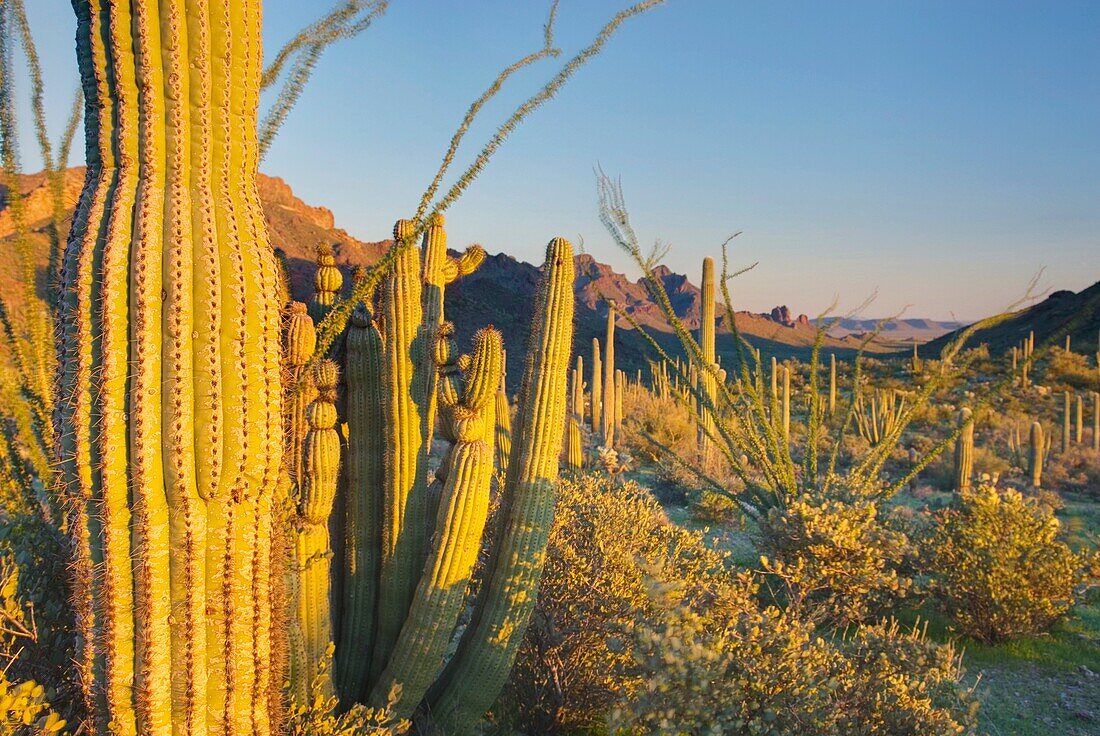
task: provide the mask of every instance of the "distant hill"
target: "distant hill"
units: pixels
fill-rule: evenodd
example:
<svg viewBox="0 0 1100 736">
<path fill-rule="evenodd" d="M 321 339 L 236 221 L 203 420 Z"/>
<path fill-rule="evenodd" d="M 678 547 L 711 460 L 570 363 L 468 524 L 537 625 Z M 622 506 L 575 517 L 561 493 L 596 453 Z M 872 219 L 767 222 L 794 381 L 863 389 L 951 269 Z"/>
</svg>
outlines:
<svg viewBox="0 0 1100 736">
<path fill-rule="evenodd" d="M 324 241 L 333 245 L 338 265 L 348 278 L 356 265 L 373 265 L 389 246 L 391 241 L 363 242 L 336 227 L 331 210 L 305 204 L 281 178 L 260 175 L 259 190 L 274 246 L 283 250 L 289 263 L 294 298 L 305 301 L 312 292 L 315 247 Z M 467 341 L 475 330 L 491 322 L 503 332 L 509 351 L 509 377 L 518 380 L 538 269 L 503 253 L 489 256 L 479 271 L 449 287 L 446 301 L 448 317 L 456 323 L 459 341 Z M 670 351 L 677 343 L 641 281 L 635 281 L 586 255 L 577 255 L 575 347 L 589 364 L 591 338 L 604 335 L 608 298 L 614 300 Z M 767 314 L 736 312 L 737 328 L 768 357 L 808 357 L 817 329 L 805 315 L 794 316 L 784 305 Z M 23 177 L 20 183 L 30 223 L 35 230 L 35 257 L 39 265 L 39 281 L 43 284 L 47 242 L 44 226 L 51 207 L 42 174 Z M 699 328 L 701 292 L 686 276 L 661 267 L 657 271 L 676 311 L 691 329 Z M 910 318 L 888 326 L 870 351 L 891 352 L 907 341 L 931 339 L 958 325 Z M 651 352 L 645 340 L 621 320 L 617 349 L 618 364 L 629 372 L 644 367 Z M 849 357 L 859 345 L 860 335 L 874 328 L 875 320 L 843 320 L 824 341 L 825 350 Z M 18 274 L 13 248 L 0 248 L 0 288 L 11 294 Z M 74 207 L 84 175 L 82 167 L 67 171 L 64 190 L 67 208 Z M 732 339 L 720 318 L 718 352 L 730 366 L 734 352 Z M 4 190 L 0 189 L 0 240 L 10 237 L 12 229 Z"/>
<path fill-rule="evenodd" d="M 1076 352 L 1092 356 L 1098 349 L 1097 342 L 1100 329 L 1100 280 L 1091 286 L 1077 293 L 1066 290 L 1053 292 L 1044 300 L 1015 313 L 1005 321 L 990 328 L 978 331 L 968 342 L 972 345 L 987 344 L 994 355 L 1008 351 L 1034 331 L 1037 348 L 1046 341 L 1058 345 L 1063 344 L 1066 334 L 1071 335 L 1071 348 Z M 936 354 L 959 333 L 954 331 L 929 343 L 926 355 L 930 357 Z"/>
</svg>

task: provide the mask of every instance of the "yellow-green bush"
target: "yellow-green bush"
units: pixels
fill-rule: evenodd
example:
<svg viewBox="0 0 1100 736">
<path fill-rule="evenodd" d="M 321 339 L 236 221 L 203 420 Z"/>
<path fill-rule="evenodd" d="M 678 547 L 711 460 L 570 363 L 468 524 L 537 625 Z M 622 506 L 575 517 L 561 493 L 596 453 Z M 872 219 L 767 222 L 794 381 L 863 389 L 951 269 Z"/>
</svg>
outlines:
<svg viewBox="0 0 1100 736">
<path fill-rule="evenodd" d="M 786 605 L 801 609 L 806 615 L 823 622 L 842 625 L 864 621 L 908 594 L 913 582 L 901 571 L 912 550 L 908 535 L 887 522 L 881 503 L 875 500 L 871 491 L 851 482 L 838 481 L 829 495 L 806 493 L 770 510 L 760 523 L 763 568 L 780 583 L 776 589 Z"/>
<path fill-rule="evenodd" d="M 854 734 L 905 734 L 927 736 L 973 733 L 977 707 L 968 690 L 961 686 L 962 668 L 954 649 L 928 641 L 919 631 L 903 631 L 893 622 L 858 628 L 850 638 L 832 642 L 817 635 L 811 623 L 772 607 L 726 619 L 693 610 L 679 601 L 677 586 L 654 585 L 655 598 L 663 602 L 661 615 L 655 619 L 639 617 L 630 633 L 636 659 L 644 674 L 644 686 L 612 710 L 609 727 L 616 734 L 714 734 L 756 736 L 804 733 L 816 736 L 848 736 Z"/>
<path fill-rule="evenodd" d="M 553 527 L 536 610 L 511 678 L 506 706 L 516 712 L 521 730 L 528 733 L 553 733 L 601 726 L 613 701 L 632 697 L 641 683 L 630 641 L 621 634 L 637 616 L 655 615 L 657 610 L 647 592 L 647 575 L 656 567 L 664 579 L 681 581 L 684 603 L 731 617 L 750 606 L 751 587 L 727 567 L 725 555 L 708 548 L 698 534 L 671 524 L 648 491 L 629 481 L 618 487 L 602 476 L 590 475 L 561 484 L 557 516 Z"/>
<path fill-rule="evenodd" d="M 993 642 L 1046 629 L 1074 605 L 1079 586 L 1084 580 L 1087 560 L 1060 540 L 1061 525 L 1050 507 L 1013 490 L 1002 490 L 984 483 L 971 492 L 960 495 L 951 506 L 941 511 L 922 547 L 938 603 L 959 629 L 980 641 Z"/>
</svg>

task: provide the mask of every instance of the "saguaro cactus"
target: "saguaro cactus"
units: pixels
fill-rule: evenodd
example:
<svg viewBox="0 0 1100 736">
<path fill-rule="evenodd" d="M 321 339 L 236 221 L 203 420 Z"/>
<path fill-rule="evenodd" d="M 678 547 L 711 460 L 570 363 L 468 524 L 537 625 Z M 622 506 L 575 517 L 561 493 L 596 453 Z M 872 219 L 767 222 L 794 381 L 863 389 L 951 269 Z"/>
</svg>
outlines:
<svg viewBox="0 0 1100 736">
<path fill-rule="evenodd" d="M 828 399 L 828 412 L 829 416 L 834 416 L 836 411 L 837 397 L 837 366 L 835 354 L 830 353 L 830 360 L 829 394 Z"/>
<path fill-rule="evenodd" d="M 270 579 L 271 507 L 282 459 L 279 278 L 256 188 L 256 116 L 261 66 L 260 11 L 256 1 L 229 0 L 185 17 L 181 3 L 75 1 L 79 66 L 86 105 L 86 176 L 61 268 L 59 413 L 60 489 L 72 501 L 73 585 L 80 639 L 78 667 L 96 733 L 141 734 L 269 733 L 274 728 L 270 692 L 283 681 L 272 669 Z"/>
<path fill-rule="evenodd" d="M 1041 488 L 1044 454 L 1045 450 L 1043 429 L 1040 422 L 1036 421 L 1031 426 L 1029 436 L 1028 472 L 1031 482 L 1031 486 L 1037 489 Z"/>
<path fill-rule="evenodd" d="M 1063 419 L 1062 424 L 1062 438 L 1061 451 L 1064 453 L 1068 451 L 1071 441 L 1071 392 L 1067 390 L 1064 394 Z"/>
<path fill-rule="evenodd" d="M 593 338 L 592 342 L 593 366 L 592 364 L 591 393 L 590 403 L 591 407 L 591 424 L 592 432 L 598 435 L 601 431 L 602 409 L 602 387 L 603 379 L 600 344 L 597 338 Z"/>
<path fill-rule="evenodd" d="M 963 407 L 958 414 L 958 425 L 961 431 L 956 440 L 954 458 L 954 469 L 955 481 L 954 485 L 956 492 L 961 493 L 970 489 L 973 470 L 974 427 L 973 423 L 972 412 L 968 407 Z"/>
<path fill-rule="evenodd" d="M 781 409 L 783 439 L 790 442 L 790 424 L 791 420 L 790 403 L 791 396 L 790 379 L 790 367 L 785 365 L 782 368 L 783 377 L 782 388 L 782 411 Z"/>
<path fill-rule="evenodd" d="M 700 346 L 705 365 L 701 366 L 701 399 L 698 403 L 699 428 L 698 441 L 700 448 L 706 453 L 709 446 L 709 439 L 714 430 L 714 420 L 712 410 L 716 400 L 716 382 L 712 371 L 717 369 L 715 354 L 716 347 L 715 336 L 715 274 L 713 257 L 704 257 L 702 268 Z"/>
<path fill-rule="evenodd" d="M 614 303 L 609 303 L 606 327 L 603 361 L 603 377 L 601 420 L 601 435 L 603 446 L 609 448 L 614 446 L 616 424 L 615 419 L 615 400 L 616 396 L 615 383 L 616 376 L 614 347 L 615 327 L 615 318 Z"/>
<path fill-rule="evenodd" d="M 1077 444 L 1082 444 L 1084 440 L 1084 426 L 1083 395 L 1076 395 L 1075 410 L 1075 435 L 1074 439 Z"/>
</svg>

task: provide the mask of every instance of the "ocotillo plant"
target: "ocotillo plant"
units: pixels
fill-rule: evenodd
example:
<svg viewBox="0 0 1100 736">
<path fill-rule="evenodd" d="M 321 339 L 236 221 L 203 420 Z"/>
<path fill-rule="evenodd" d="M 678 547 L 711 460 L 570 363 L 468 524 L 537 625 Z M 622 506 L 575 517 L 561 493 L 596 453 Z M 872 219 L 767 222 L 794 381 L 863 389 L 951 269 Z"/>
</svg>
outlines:
<svg viewBox="0 0 1100 736">
<path fill-rule="evenodd" d="M 256 187 L 258 153 L 256 129 L 261 59 L 259 3 L 228 0 L 204 13 L 183 15 L 182 5 L 76 0 L 78 59 L 85 101 L 86 177 L 60 271 L 59 490 L 70 500 L 74 595 L 81 646 L 75 658 L 96 734 L 269 733 L 279 726 L 270 691 L 282 686 L 282 675 L 272 669 L 270 582 L 271 509 L 282 462 L 279 277 Z"/>
<path fill-rule="evenodd" d="M 1031 426 L 1029 436 L 1028 472 L 1030 479 L 1031 486 L 1036 489 L 1041 488 L 1044 453 L 1044 432 L 1040 422 L 1034 421 Z"/>
<path fill-rule="evenodd" d="M 602 418 L 601 414 L 603 405 L 602 396 L 603 370 L 601 358 L 600 344 L 597 338 L 592 339 L 592 365 L 590 394 L 591 416 L 591 431 L 598 436 L 602 429 Z"/>
<path fill-rule="evenodd" d="M 603 404 L 601 412 L 601 440 L 604 447 L 610 448 L 614 446 L 616 422 L 615 423 L 616 376 L 614 344 L 615 330 L 615 303 L 609 303 L 608 308 L 603 356 L 603 385 L 602 392 Z"/>
<path fill-rule="evenodd" d="M 957 493 L 961 493 L 970 489 L 972 480 L 973 466 L 974 428 L 972 411 L 968 407 L 963 407 L 958 414 L 958 425 L 962 430 L 956 440 L 954 458 L 954 488 Z"/>
</svg>

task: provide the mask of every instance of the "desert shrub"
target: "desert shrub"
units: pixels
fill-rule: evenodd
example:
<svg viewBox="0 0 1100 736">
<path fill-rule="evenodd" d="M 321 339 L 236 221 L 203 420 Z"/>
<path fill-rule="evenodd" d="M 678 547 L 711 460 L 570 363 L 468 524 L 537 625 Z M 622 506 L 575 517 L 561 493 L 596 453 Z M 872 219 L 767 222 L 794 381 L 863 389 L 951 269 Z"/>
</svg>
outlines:
<svg viewBox="0 0 1100 736">
<path fill-rule="evenodd" d="M 1074 606 L 1077 589 L 1083 581 L 1087 560 L 1058 539 L 1062 528 L 1051 508 L 1012 490 L 1000 490 L 990 484 L 982 484 L 973 491 L 960 495 L 951 506 L 940 512 L 929 536 L 924 541 L 924 554 L 938 603 L 959 629 L 980 641 L 995 642 L 1017 635 L 1043 631 Z"/>
<path fill-rule="evenodd" d="M 647 574 L 681 581 L 684 605 L 731 615 L 750 606 L 751 590 L 745 581 L 727 569 L 725 555 L 707 548 L 701 536 L 669 523 L 661 508 L 647 491 L 631 482 L 615 488 L 606 478 L 590 475 L 561 484 L 557 515 L 551 534 L 537 606 L 511 677 L 503 710 L 513 712 L 523 733 L 553 733 L 601 726 L 613 701 L 632 697 L 642 682 L 632 645 L 622 634 L 637 617 L 655 616 L 656 608 L 647 591 Z"/>
<path fill-rule="evenodd" d="M 1088 357 L 1083 354 L 1066 351 L 1062 348 L 1056 347 L 1050 350 L 1044 377 L 1047 384 L 1057 389 L 1063 389 L 1067 387 L 1092 391 L 1100 390 L 1100 374 L 1095 367 L 1091 366 Z"/>
<path fill-rule="evenodd" d="M 29 680 L 16 683 L 9 680 L 6 673 L 0 668 L 0 736 L 43 736 L 60 732 L 66 724 L 66 720 L 50 708 L 45 688 L 36 682 Z"/>
<path fill-rule="evenodd" d="M 397 699 L 397 692 L 391 692 L 388 705 L 383 708 L 369 708 L 359 703 L 342 712 L 336 697 L 326 693 L 331 691 L 329 680 L 334 647 L 330 644 L 327 654 L 319 663 L 317 675 L 310 684 L 310 703 L 293 703 L 287 712 L 286 736 L 398 736 L 408 732 L 411 724 L 407 721 L 394 719 L 391 708 Z"/>
<path fill-rule="evenodd" d="M 933 644 L 917 631 L 903 632 L 894 622 L 860 628 L 849 638 L 831 642 L 817 635 L 810 623 L 770 606 L 721 621 L 678 603 L 676 586 L 653 586 L 655 597 L 663 602 L 659 619 L 638 618 L 631 632 L 636 657 L 645 674 L 645 684 L 632 699 L 621 701 L 609 716 L 613 733 L 712 734 L 772 735 L 802 733 L 818 736 L 889 733 L 935 736 L 973 732 L 977 707 L 969 691 L 961 686 L 962 666 L 952 647 Z"/>
<path fill-rule="evenodd" d="M 778 592 L 787 605 L 802 609 L 806 615 L 820 621 L 841 625 L 867 620 L 906 595 L 912 586 L 911 579 L 899 571 L 912 550 L 909 538 L 897 525 L 888 524 L 882 504 L 876 500 L 874 490 L 849 480 L 835 483 L 828 495 L 809 492 L 769 511 L 760 524 L 760 543 L 765 571 L 779 582 Z"/>
</svg>

